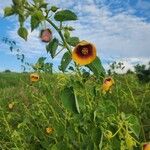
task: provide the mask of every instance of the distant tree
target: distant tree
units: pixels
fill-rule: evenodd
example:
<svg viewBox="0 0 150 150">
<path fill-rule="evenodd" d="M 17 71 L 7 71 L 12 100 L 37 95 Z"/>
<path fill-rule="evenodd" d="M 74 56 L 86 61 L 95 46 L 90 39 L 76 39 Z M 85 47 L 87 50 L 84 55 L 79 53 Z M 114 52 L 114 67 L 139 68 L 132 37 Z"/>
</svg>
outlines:
<svg viewBox="0 0 150 150">
<path fill-rule="evenodd" d="M 8 69 L 7 69 L 3 72 L 8 73 L 12 72 Z"/>
<path fill-rule="evenodd" d="M 134 72 L 130 69 L 128 69 L 126 73 L 127 74 L 134 74 Z"/>
<path fill-rule="evenodd" d="M 115 71 L 119 70 L 123 70 L 125 67 L 123 63 L 122 62 L 118 62 L 114 61 L 115 62 L 111 63 L 109 67 L 111 68 L 106 72 L 110 75 L 113 74 L 117 74 L 117 72 Z"/>
<path fill-rule="evenodd" d="M 144 82 L 150 82 L 150 62 L 149 65 L 148 69 L 146 69 L 146 65 L 142 65 L 138 64 L 135 66 L 134 67 L 136 74 L 139 80 L 139 81 Z"/>
</svg>

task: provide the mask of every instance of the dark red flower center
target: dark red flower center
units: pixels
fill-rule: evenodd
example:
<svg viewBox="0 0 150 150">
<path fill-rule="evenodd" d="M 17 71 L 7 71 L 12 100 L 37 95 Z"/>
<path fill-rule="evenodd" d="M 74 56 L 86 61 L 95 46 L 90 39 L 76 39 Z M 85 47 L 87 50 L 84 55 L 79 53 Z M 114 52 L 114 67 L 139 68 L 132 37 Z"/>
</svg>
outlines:
<svg viewBox="0 0 150 150">
<path fill-rule="evenodd" d="M 111 78 L 107 78 L 106 81 L 111 81 Z"/>
<path fill-rule="evenodd" d="M 32 76 L 32 79 L 38 79 L 38 76 Z"/>
<path fill-rule="evenodd" d="M 89 43 L 88 45 L 84 45 L 84 46 L 79 45 L 77 48 L 77 51 L 76 52 L 79 57 L 88 57 L 92 55 L 92 47 Z"/>
</svg>

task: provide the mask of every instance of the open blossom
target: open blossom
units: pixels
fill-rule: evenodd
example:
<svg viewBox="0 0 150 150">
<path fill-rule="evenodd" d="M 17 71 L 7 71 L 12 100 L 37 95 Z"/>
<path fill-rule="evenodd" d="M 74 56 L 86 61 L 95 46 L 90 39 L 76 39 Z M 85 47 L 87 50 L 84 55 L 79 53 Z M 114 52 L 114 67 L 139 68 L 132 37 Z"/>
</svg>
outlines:
<svg viewBox="0 0 150 150">
<path fill-rule="evenodd" d="M 110 92 L 111 92 L 111 89 L 114 83 L 114 81 L 112 77 L 108 77 L 104 79 L 102 87 L 102 91 L 103 93 Z"/>
<path fill-rule="evenodd" d="M 96 56 L 96 48 L 93 44 L 86 41 L 81 41 L 74 49 L 72 53 L 72 58 L 77 64 L 81 65 L 85 65 L 89 64 L 95 60 Z"/>
<path fill-rule="evenodd" d="M 9 109 L 13 109 L 14 105 L 14 102 L 10 103 L 9 102 L 8 107 Z"/>
<path fill-rule="evenodd" d="M 41 30 L 40 37 L 43 43 L 44 42 L 50 42 L 52 39 L 52 33 L 50 29 L 44 29 L 46 30 Z"/>
<path fill-rule="evenodd" d="M 39 75 L 37 73 L 34 73 L 30 74 L 30 81 L 33 82 L 37 82 L 39 79 Z"/>
<path fill-rule="evenodd" d="M 143 146 L 143 150 L 150 150 L 150 143 L 145 143 Z"/>
<path fill-rule="evenodd" d="M 54 130 L 52 127 L 47 127 L 46 130 L 47 135 L 48 134 L 52 134 Z"/>
</svg>

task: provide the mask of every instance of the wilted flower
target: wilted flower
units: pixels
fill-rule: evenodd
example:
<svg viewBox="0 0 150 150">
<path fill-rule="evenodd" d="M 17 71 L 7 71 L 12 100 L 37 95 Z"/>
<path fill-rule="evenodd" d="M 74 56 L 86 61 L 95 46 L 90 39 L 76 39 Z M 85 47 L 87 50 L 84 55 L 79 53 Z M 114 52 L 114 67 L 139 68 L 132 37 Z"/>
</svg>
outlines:
<svg viewBox="0 0 150 150">
<path fill-rule="evenodd" d="M 39 75 L 37 73 L 34 73 L 30 74 L 30 81 L 33 82 L 37 82 L 39 79 Z"/>
<path fill-rule="evenodd" d="M 107 77 L 106 79 L 105 77 L 102 87 L 102 91 L 104 94 L 109 91 L 110 93 L 111 91 L 112 86 L 114 83 L 114 81 L 112 77 Z"/>
<path fill-rule="evenodd" d="M 72 58 L 77 64 L 81 65 L 85 65 L 89 64 L 95 60 L 96 56 L 96 48 L 93 44 L 86 41 L 81 41 L 74 49 L 72 53 Z"/>
<path fill-rule="evenodd" d="M 8 106 L 9 109 L 13 109 L 15 103 L 13 102 L 11 103 L 9 103 Z"/>
<path fill-rule="evenodd" d="M 145 143 L 143 146 L 143 150 L 150 150 L 150 143 Z"/>
<path fill-rule="evenodd" d="M 44 29 L 46 30 L 41 30 L 40 37 L 41 38 L 42 42 L 50 42 L 52 38 L 52 33 L 50 29 Z"/>
<path fill-rule="evenodd" d="M 46 130 L 47 135 L 48 134 L 52 134 L 54 130 L 52 127 L 47 127 Z"/>
</svg>

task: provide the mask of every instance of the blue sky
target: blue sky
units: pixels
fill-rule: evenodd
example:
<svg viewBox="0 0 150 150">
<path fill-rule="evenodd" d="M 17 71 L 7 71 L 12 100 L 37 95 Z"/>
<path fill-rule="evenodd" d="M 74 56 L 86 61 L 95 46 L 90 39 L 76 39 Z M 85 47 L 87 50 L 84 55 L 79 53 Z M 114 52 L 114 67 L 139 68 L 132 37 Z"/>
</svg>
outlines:
<svg viewBox="0 0 150 150">
<path fill-rule="evenodd" d="M 126 66 L 125 71 L 129 68 L 133 69 L 133 64 L 140 63 L 147 63 L 150 59 L 150 1 L 148 0 L 81 0 L 83 1 L 75 0 L 47 0 L 49 3 L 49 5 L 55 5 L 65 9 L 65 8 L 70 9 L 76 12 L 78 16 L 78 20 L 67 24 L 71 24 L 76 30 L 72 34 L 75 36 L 79 36 L 81 40 L 86 40 L 92 42 L 96 45 L 97 49 L 98 55 L 101 58 L 104 65 L 107 69 L 109 63 L 113 61 L 122 61 Z M 34 63 L 39 57 L 44 56 L 50 57 L 46 54 L 45 45 L 38 40 L 39 32 L 40 28 L 30 33 L 29 22 L 26 23 L 29 33 L 28 41 L 26 42 L 20 38 L 17 34 L 18 25 L 17 20 L 15 16 L 7 18 L 3 18 L 3 8 L 11 4 L 11 0 L 4 1 L 0 0 L 0 38 L 5 37 L 5 36 L 17 42 L 17 45 L 21 51 L 26 56 L 26 60 L 30 63 Z M 15 55 L 9 51 L 9 46 L 0 41 L 0 71 L 7 69 L 15 71 L 21 71 L 21 63 L 17 60 Z M 49 58 L 49 61 L 54 63 L 54 67 L 59 64 L 62 53 L 57 58 L 53 60 Z"/>
</svg>

